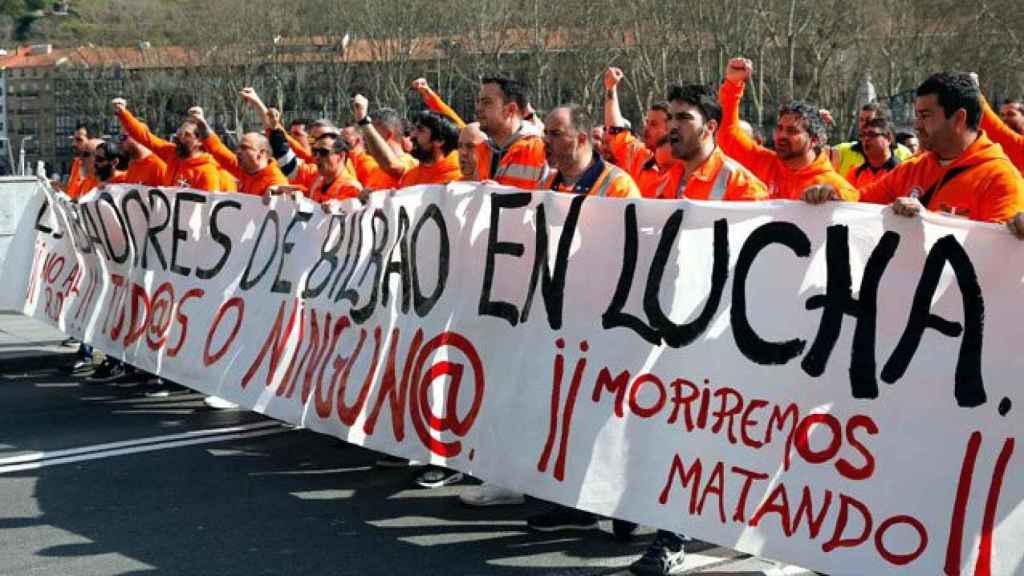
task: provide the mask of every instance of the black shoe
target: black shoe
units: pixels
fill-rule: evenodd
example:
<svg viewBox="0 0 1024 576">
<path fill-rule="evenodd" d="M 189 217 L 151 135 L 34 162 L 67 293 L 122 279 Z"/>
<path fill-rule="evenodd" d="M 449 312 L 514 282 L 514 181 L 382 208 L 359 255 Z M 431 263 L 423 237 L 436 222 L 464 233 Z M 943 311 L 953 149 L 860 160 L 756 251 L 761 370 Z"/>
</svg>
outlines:
<svg viewBox="0 0 1024 576">
<path fill-rule="evenodd" d="M 89 376 L 84 380 L 92 384 L 99 384 L 107 381 L 113 377 L 120 377 L 124 372 L 124 367 L 120 362 L 116 362 L 112 360 L 103 360 Z"/>
<path fill-rule="evenodd" d="M 124 377 L 127 373 L 125 365 L 120 362 L 109 360 L 105 360 L 90 376 L 86 378 L 86 382 L 93 384 L 106 383 L 112 383 Z"/>
<path fill-rule="evenodd" d="M 612 524 L 612 530 L 616 539 L 623 542 L 628 542 L 631 538 L 637 527 L 636 523 L 618 519 L 613 519 Z"/>
<path fill-rule="evenodd" d="M 684 546 L 686 541 L 680 536 L 673 533 L 659 530 L 655 539 L 642 556 L 629 567 L 630 572 L 637 576 L 668 576 L 682 573 L 684 569 L 685 551 Z"/>
<path fill-rule="evenodd" d="M 565 530 L 585 530 L 598 528 L 598 517 L 592 513 L 558 505 L 546 512 L 532 516 L 527 519 L 527 526 L 531 529 L 544 532 L 549 532 Z"/>
</svg>

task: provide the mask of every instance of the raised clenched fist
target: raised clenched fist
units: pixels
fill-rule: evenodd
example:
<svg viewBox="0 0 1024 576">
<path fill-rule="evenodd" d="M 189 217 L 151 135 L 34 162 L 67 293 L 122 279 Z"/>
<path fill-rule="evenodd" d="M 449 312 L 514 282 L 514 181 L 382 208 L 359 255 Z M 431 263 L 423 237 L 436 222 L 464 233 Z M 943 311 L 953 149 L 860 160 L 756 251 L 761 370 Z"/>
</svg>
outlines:
<svg viewBox="0 0 1024 576">
<path fill-rule="evenodd" d="M 726 69 L 725 76 L 728 81 L 739 83 L 744 83 L 749 79 L 753 71 L 753 65 L 751 60 L 744 58 L 734 58 L 729 61 Z"/>
<path fill-rule="evenodd" d="M 125 99 L 120 97 L 112 99 L 111 103 L 115 111 L 119 112 L 126 109 L 127 103 Z"/>
<path fill-rule="evenodd" d="M 411 89 L 421 93 L 429 89 L 428 81 L 424 78 L 418 78 L 413 80 L 411 84 Z"/>
<path fill-rule="evenodd" d="M 604 77 L 604 86 L 608 91 L 615 89 L 624 77 L 622 70 L 616 67 L 609 67 L 606 71 Z"/>
</svg>

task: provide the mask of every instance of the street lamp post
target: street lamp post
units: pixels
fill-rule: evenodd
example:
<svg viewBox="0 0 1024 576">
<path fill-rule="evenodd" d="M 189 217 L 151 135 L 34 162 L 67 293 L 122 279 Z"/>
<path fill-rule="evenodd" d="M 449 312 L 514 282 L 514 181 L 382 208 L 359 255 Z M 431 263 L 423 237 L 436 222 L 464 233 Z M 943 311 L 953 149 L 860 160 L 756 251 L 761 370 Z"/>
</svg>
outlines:
<svg viewBox="0 0 1024 576">
<path fill-rule="evenodd" d="M 25 175 L 25 142 L 33 139 L 33 136 L 29 135 L 30 136 L 23 136 L 21 139 L 19 151 L 19 175 Z"/>
</svg>

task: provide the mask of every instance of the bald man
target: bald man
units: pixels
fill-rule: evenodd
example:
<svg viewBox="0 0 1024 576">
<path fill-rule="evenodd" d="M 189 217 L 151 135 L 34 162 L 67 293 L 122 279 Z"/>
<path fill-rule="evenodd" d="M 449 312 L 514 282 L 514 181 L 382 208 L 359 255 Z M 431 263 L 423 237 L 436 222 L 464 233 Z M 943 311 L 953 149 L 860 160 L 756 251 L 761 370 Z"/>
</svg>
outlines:
<svg viewBox="0 0 1024 576">
<path fill-rule="evenodd" d="M 284 175 L 272 157 L 268 140 L 264 135 L 256 132 L 244 133 L 234 153 L 226 147 L 216 133 L 210 130 L 207 123 L 200 112 L 192 115 L 200 127 L 200 135 L 204 147 L 214 158 L 218 164 L 239 180 L 238 192 L 261 196 L 272 186 L 288 184 L 288 180 Z"/>
<path fill-rule="evenodd" d="M 457 147 L 459 165 L 462 175 L 462 180 L 467 181 L 480 181 L 476 159 L 476 149 L 478 145 L 486 141 L 487 137 L 481 129 L 479 122 L 472 122 L 461 129 L 459 136 Z"/>
</svg>

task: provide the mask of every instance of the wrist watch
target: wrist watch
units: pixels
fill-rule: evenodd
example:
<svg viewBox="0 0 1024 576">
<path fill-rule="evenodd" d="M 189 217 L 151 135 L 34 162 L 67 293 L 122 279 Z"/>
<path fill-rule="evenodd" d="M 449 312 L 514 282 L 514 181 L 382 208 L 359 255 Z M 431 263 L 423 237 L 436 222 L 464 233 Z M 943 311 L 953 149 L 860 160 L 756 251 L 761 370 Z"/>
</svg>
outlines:
<svg viewBox="0 0 1024 576">
<path fill-rule="evenodd" d="M 362 127 L 363 126 L 367 126 L 371 124 L 372 120 L 369 114 L 367 114 L 367 115 L 358 121 L 357 120 L 357 125 Z"/>
</svg>

